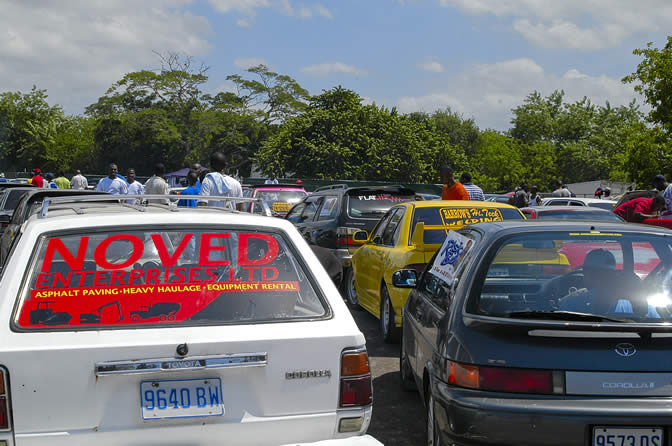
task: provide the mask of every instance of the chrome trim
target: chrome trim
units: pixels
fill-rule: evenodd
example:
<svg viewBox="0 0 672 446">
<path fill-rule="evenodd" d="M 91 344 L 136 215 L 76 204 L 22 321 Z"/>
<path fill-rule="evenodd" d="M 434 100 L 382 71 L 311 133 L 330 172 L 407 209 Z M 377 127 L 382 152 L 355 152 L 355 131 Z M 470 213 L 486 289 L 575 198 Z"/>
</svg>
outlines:
<svg viewBox="0 0 672 446">
<path fill-rule="evenodd" d="M 167 358 L 121 361 L 100 362 L 95 365 L 95 376 L 140 374 L 186 370 L 201 370 L 221 368 L 260 367 L 266 366 L 267 362 L 267 352 L 261 353 L 244 353 L 210 356 L 200 356 L 181 358 Z"/>
</svg>

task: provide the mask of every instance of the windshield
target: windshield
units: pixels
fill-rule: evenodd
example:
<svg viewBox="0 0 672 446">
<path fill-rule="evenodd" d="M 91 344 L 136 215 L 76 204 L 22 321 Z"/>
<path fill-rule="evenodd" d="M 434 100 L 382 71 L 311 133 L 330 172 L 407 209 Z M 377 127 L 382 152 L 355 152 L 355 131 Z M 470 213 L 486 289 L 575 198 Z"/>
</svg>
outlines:
<svg viewBox="0 0 672 446">
<path fill-rule="evenodd" d="M 92 233 L 48 238 L 43 240 L 34 258 L 28 289 L 23 299 L 16 323 L 22 328 L 95 328 L 144 324 L 159 325 L 208 325 L 316 318 L 326 315 L 326 307 L 311 284 L 306 271 L 280 234 L 215 229 L 158 232 L 150 229 L 127 232 Z"/>
<path fill-rule="evenodd" d="M 5 196 L 7 197 L 4 206 L 3 210 L 14 210 L 17 206 L 20 201 L 22 196 L 28 192 L 25 190 L 13 190 L 9 189 L 2 192 L 2 197 L 0 197 L 0 202 Z"/>
<path fill-rule="evenodd" d="M 260 198 L 267 202 L 273 213 L 284 215 L 291 209 L 291 207 L 305 198 L 308 194 L 304 191 L 294 190 L 289 191 L 275 190 L 257 190 L 254 194 L 254 198 Z"/>
<path fill-rule="evenodd" d="M 610 318 L 650 322 L 672 322 L 672 238 L 663 236 L 617 233 L 526 233 L 509 238 L 499 248 L 484 272 L 483 284 L 478 293 L 478 313 L 508 318 L 512 313 L 561 311 L 587 313 Z"/>
<path fill-rule="evenodd" d="M 411 233 L 415 230 L 417 223 L 422 222 L 427 226 L 447 226 L 454 230 L 469 224 L 507 220 L 523 220 L 524 218 L 518 210 L 513 208 L 477 207 L 423 207 L 421 208 L 416 208 L 414 212 Z M 439 244 L 443 242 L 449 229 L 433 230 L 431 229 L 424 232 L 424 243 L 429 244 Z"/>
<path fill-rule="evenodd" d="M 537 219 L 556 220 L 585 220 L 600 221 L 623 222 L 621 218 L 612 212 L 598 211 L 599 210 L 591 211 L 558 210 L 544 210 L 537 213 Z M 580 210 L 585 208 L 576 208 Z"/>
<path fill-rule="evenodd" d="M 415 193 L 385 191 L 381 190 L 358 190 L 348 195 L 348 212 L 351 218 L 380 219 L 393 205 L 403 202 L 410 201 L 415 199 Z"/>
</svg>

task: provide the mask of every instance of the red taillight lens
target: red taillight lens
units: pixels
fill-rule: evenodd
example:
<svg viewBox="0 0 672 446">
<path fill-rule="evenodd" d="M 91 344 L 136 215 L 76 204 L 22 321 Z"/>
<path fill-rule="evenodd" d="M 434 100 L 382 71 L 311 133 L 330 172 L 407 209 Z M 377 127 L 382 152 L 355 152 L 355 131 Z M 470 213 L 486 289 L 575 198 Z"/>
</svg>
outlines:
<svg viewBox="0 0 672 446">
<path fill-rule="evenodd" d="M 355 232 L 359 231 L 359 228 L 342 227 L 338 227 L 336 233 L 336 243 L 340 248 L 347 247 L 355 247 L 362 246 L 363 242 L 354 241 L 352 237 Z"/>
<path fill-rule="evenodd" d="M 493 368 L 486 367 L 479 369 L 480 384 L 480 388 L 486 390 L 506 392 L 533 393 L 544 393 L 548 394 L 553 393 L 553 377 L 551 371 L 528 370 L 519 369 Z"/>
<path fill-rule="evenodd" d="M 562 389 L 554 385 L 553 371 L 492 367 L 482 367 L 449 362 L 449 383 L 461 387 L 491 391 L 519 393 L 529 393 L 544 394 L 561 393 Z"/>
<path fill-rule="evenodd" d="M 8 429 L 10 425 L 9 418 L 8 395 L 8 389 L 6 375 L 4 370 L 0 368 L 0 429 L 4 430 Z"/>
<path fill-rule="evenodd" d="M 339 406 L 342 407 L 366 406 L 372 403 L 372 379 L 369 366 L 368 355 L 364 348 L 345 350 L 342 355 L 341 366 L 340 393 Z"/>
<path fill-rule="evenodd" d="M 340 407 L 365 406 L 372 403 L 372 390 L 371 375 L 359 378 L 350 378 L 341 380 L 341 394 Z"/>
</svg>

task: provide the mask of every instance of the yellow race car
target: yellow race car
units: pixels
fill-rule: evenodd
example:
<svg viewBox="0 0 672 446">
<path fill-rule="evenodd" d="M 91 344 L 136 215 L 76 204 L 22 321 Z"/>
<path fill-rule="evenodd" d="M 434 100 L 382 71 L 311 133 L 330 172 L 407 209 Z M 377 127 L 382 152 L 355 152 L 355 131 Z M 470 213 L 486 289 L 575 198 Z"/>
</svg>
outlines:
<svg viewBox="0 0 672 446">
<path fill-rule="evenodd" d="M 380 329 L 386 342 L 394 342 L 398 337 L 402 322 L 401 311 L 406 302 L 409 292 L 409 288 L 400 288 L 393 286 L 392 277 L 395 271 L 406 269 L 416 270 L 418 277 L 436 251 L 440 248 L 449 230 L 456 230 L 470 224 L 506 220 L 525 220 L 524 215 L 516 208 L 507 204 L 492 202 L 470 201 L 446 201 L 432 200 L 426 201 L 404 202 L 393 207 L 384 215 L 370 234 L 360 230 L 352 236 L 356 242 L 366 241 L 354 254 L 352 258 L 353 275 L 358 305 L 380 319 Z"/>
</svg>

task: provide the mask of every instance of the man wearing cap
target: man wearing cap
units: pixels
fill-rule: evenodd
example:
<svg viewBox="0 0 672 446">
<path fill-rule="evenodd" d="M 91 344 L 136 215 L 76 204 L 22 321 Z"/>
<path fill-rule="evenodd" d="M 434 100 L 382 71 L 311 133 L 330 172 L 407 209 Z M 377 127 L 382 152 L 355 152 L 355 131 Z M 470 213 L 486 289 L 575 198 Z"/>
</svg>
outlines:
<svg viewBox="0 0 672 446">
<path fill-rule="evenodd" d="M 30 183 L 36 186 L 41 188 L 44 187 L 44 181 L 41 175 L 41 169 L 39 168 L 34 168 L 32 171 L 33 176 L 31 179 Z"/>
<path fill-rule="evenodd" d="M 668 183 L 665 176 L 661 174 L 659 174 L 654 177 L 651 184 L 655 187 L 655 189 L 662 193 L 662 196 L 665 200 L 665 210 L 672 211 L 672 185 Z"/>
<path fill-rule="evenodd" d="M 635 298 L 637 291 L 637 281 L 628 283 L 627 277 L 623 272 L 616 269 L 616 259 L 610 251 L 603 249 L 594 249 L 587 254 L 582 267 L 584 288 L 579 289 L 559 299 L 558 304 L 561 310 L 602 315 L 625 313 L 651 318 L 661 318 L 655 308 Z"/>
<path fill-rule="evenodd" d="M 624 203 L 615 209 L 613 212 L 628 222 L 636 223 L 640 223 L 644 220 L 650 218 L 658 218 L 659 214 L 665 207 L 665 199 L 661 196 L 657 196 L 653 198 L 642 197 L 634 199 Z"/>
</svg>

